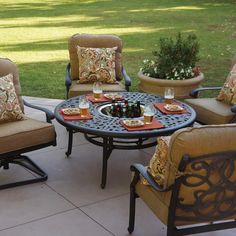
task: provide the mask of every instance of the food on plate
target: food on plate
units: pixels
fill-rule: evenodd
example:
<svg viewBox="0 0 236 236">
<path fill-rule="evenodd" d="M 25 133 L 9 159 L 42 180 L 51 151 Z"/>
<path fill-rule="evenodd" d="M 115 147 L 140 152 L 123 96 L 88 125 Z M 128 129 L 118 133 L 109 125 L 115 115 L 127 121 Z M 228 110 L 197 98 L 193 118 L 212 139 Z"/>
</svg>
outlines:
<svg viewBox="0 0 236 236">
<path fill-rule="evenodd" d="M 80 109 L 78 108 L 63 108 L 62 111 L 64 115 L 79 115 L 80 113 Z"/>
<path fill-rule="evenodd" d="M 121 99 L 123 98 L 122 95 L 121 95 L 117 93 L 107 93 L 103 95 L 105 96 L 104 97 L 112 100 Z"/>
<path fill-rule="evenodd" d="M 136 120 L 131 119 L 127 120 L 123 120 L 123 122 L 126 126 L 131 127 L 139 127 L 144 125 L 144 122 L 141 120 Z"/>
<path fill-rule="evenodd" d="M 168 111 L 181 111 L 184 109 L 182 107 L 176 104 L 167 104 L 163 107 Z"/>
</svg>

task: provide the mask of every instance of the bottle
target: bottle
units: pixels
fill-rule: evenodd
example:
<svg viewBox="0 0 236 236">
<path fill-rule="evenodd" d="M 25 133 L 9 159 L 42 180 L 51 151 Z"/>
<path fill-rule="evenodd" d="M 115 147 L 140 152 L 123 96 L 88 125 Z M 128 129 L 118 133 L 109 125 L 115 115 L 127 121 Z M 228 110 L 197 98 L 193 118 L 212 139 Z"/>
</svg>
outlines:
<svg viewBox="0 0 236 236">
<path fill-rule="evenodd" d="M 135 107 L 133 103 L 131 106 L 130 118 L 134 118 L 135 116 Z"/>
<path fill-rule="evenodd" d="M 141 117 L 142 116 L 141 112 L 142 114 L 140 103 L 140 101 L 137 101 L 136 106 L 137 104 L 137 117 Z"/>
<path fill-rule="evenodd" d="M 124 102 L 124 106 L 126 107 L 127 110 L 128 105 L 128 101 L 126 99 Z"/>
<path fill-rule="evenodd" d="M 137 104 L 134 104 L 133 112 L 134 116 L 134 118 L 135 118 L 139 117 L 138 113 L 138 109 Z"/>
<path fill-rule="evenodd" d="M 122 109 L 121 104 L 119 101 L 116 109 L 117 114 L 116 112 L 116 117 L 120 117 L 121 119 L 122 115 Z"/>
<path fill-rule="evenodd" d="M 116 105 L 115 100 L 112 100 L 111 112 L 111 116 L 114 117 L 116 117 Z"/>
<path fill-rule="evenodd" d="M 127 100 L 127 105 L 126 114 L 126 118 L 130 118 L 131 116 L 131 105 Z"/>
</svg>

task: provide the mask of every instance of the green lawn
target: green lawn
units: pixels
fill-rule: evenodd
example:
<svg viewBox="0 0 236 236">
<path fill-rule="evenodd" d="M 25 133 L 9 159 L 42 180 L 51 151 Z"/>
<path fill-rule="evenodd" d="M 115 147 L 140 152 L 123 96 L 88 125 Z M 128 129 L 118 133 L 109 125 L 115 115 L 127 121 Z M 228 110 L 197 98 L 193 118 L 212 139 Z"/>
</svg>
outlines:
<svg viewBox="0 0 236 236">
<path fill-rule="evenodd" d="M 64 78 L 66 65 L 68 61 L 67 40 L 73 33 L 98 33 L 116 34 L 121 37 L 124 43 L 124 64 L 128 73 L 133 79 L 132 91 L 137 89 L 137 73 L 144 58 L 148 57 L 155 48 L 161 36 L 173 36 L 179 31 L 184 33 L 193 32 L 198 36 L 201 45 L 200 52 L 201 59 L 199 63 L 206 78 L 204 85 L 221 85 L 225 78 L 230 66 L 230 61 L 236 51 L 236 0 L 223 1 L 219 0 L 177 0 L 173 1 L 163 0 L 50 0 L 0 0 L 0 56 L 9 58 L 16 62 L 19 68 L 23 95 L 56 98 L 65 98 Z"/>
</svg>

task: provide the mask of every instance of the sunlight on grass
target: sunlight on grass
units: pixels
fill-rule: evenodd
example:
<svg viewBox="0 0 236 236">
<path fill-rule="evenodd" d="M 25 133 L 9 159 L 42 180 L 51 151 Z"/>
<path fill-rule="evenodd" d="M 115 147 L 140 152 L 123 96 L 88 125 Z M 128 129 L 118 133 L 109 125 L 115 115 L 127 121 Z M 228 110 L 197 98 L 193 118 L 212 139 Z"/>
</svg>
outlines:
<svg viewBox="0 0 236 236">
<path fill-rule="evenodd" d="M 144 51 L 144 49 L 138 48 L 125 48 L 124 51 L 127 52 L 139 52 Z"/>
<path fill-rule="evenodd" d="M 82 0 L 81 3 L 84 4 L 88 4 L 95 3 L 98 1 L 96 0 Z M 104 2 L 111 2 L 111 0 L 102 0 L 103 3 Z M 101 1 L 101 0 L 100 0 L 100 1 Z"/>
<path fill-rule="evenodd" d="M 186 33 L 194 33 L 198 30 L 194 29 L 187 29 L 189 30 L 184 30 L 181 32 Z"/>
<path fill-rule="evenodd" d="M 67 23 L 78 22 L 85 22 L 101 20 L 103 18 L 99 17 L 96 17 L 83 15 L 77 16 L 79 15 L 69 15 L 71 16 L 61 17 L 53 17 L 53 22 L 52 21 L 51 17 L 17 17 L 17 22 L 16 19 L 9 18 L 7 19 L 0 19 L 0 28 L 6 28 L 4 27 L 10 28 L 15 27 L 19 27 L 19 25 L 26 27 L 28 26 L 35 27 L 42 27 L 49 26 L 53 23 L 53 24 L 58 24 L 58 26 L 63 23 L 69 22 Z"/>
<path fill-rule="evenodd" d="M 24 51 L 23 53 L 21 52 L 9 52 L 8 54 L 9 58 L 13 58 L 15 59 L 13 60 L 18 62 L 18 64 L 32 63 L 38 62 L 36 63 L 45 62 L 53 62 L 65 60 L 68 56 L 68 50 L 66 49 L 64 50 L 57 50 L 49 51 L 51 50 L 45 51 Z"/>
<path fill-rule="evenodd" d="M 20 64 L 30 62 L 53 61 L 62 60 L 68 57 L 67 45 L 64 50 L 53 49 L 53 51 L 51 50 L 54 44 L 57 48 L 61 43 L 66 44 L 68 39 L 68 35 L 74 34 L 76 29 L 60 26 L 62 27 L 44 27 L 40 29 L 33 27 L 18 27 L 18 33 L 19 34 L 15 35 L 15 29 L 2 29 L 1 32 L 6 35 L 5 39 L 7 43 L 2 45 L 2 51 L 6 51 L 11 58 L 15 61 Z M 169 30 L 171 27 L 153 29 L 148 27 L 119 27 L 121 28 L 109 29 L 103 29 L 102 33 L 107 34 L 114 34 L 125 35 L 132 34 L 137 32 L 142 33 L 154 33 L 163 30 Z M 97 34 L 101 33 L 100 27 L 80 27 L 80 33 L 84 33 L 91 32 Z M 143 49 L 137 49 L 133 48 L 128 52 L 135 51 L 140 51 Z M 28 34 L 29 30 L 32 33 Z M 38 47 L 41 50 L 37 50 Z"/>
<path fill-rule="evenodd" d="M 181 10 L 204 10 L 205 8 L 194 6 L 179 6 L 179 7 L 163 8 L 157 8 L 151 9 L 151 11 L 166 11 Z M 150 11 L 150 9 L 137 9 L 133 10 L 129 10 L 129 12 L 146 12 Z"/>
</svg>

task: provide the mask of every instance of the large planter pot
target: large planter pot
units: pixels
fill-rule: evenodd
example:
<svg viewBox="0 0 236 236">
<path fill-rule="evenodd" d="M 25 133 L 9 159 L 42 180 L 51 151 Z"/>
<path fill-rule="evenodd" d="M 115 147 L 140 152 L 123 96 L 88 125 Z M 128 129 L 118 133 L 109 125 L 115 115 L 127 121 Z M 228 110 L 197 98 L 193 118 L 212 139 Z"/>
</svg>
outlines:
<svg viewBox="0 0 236 236">
<path fill-rule="evenodd" d="M 173 87 L 175 92 L 175 98 L 180 99 L 189 98 L 189 95 L 190 91 L 198 87 L 203 79 L 204 79 L 204 77 L 202 73 L 198 76 L 190 79 L 182 80 L 166 80 L 155 78 L 149 77 L 145 75 L 140 71 L 138 74 L 139 82 L 138 86 L 139 86 L 139 91 L 153 94 L 164 95 L 165 86 L 166 87 Z"/>
</svg>

